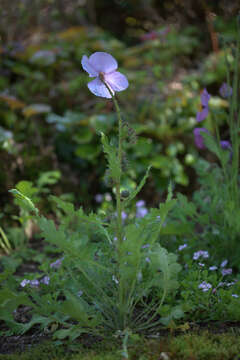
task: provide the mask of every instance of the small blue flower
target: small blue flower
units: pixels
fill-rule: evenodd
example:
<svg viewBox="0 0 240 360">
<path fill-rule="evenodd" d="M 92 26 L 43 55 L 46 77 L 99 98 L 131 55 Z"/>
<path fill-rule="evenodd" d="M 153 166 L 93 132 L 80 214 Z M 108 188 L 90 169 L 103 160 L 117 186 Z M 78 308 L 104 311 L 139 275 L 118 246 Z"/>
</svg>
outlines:
<svg viewBox="0 0 240 360">
<path fill-rule="evenodd" d="M 206 282 L 207 281 L 204 281 L 200 284 L 199 284 L 198 288 L 202 290 L 204 292 L 208 291 L 211 287 L 212 289 L 212 285 L 211 284 Z"/>
<path fill-rule="evenodd" d="M 145 205 L 145 201 L 144 200 L 140 200 L 136 202 L 136 207 L 144 207 Z"/>
<path fill-rule="evenodd" d="M 223 267 L 225 267 L 227 265 L 228 261 L 227 259 L 223 261 L 220 266 Z"/>
<path fill-rule="evenodd" d="M 199 251 L 194 253 L 193 258 L 194 260 L 198 260 L 200 258 L 198 257 L 207 258 L 209 257 L 209 255 L 208 251 L 199 250 Z"/>
<path fill-rule="evenodd" d="M 231 96 L 232 94 L 232 88 L 233 87 L 229 86 L 225 81 L 221 86 L 219 90 L 220 95 L 224 98 L 227 98 Z"/>
<path fill-rule="evenodd" d="M 222 269 L 221 273 L 222 273 L 223 276 L 227 275 L 231 275 L 232 273 L 232 269 L 230 268 L 226 269 Z"/>
<path fill-rule="evenodd" d="M 137 207 L 136 217 L 139 218 L 143 218 L 146 214 L 147 216 L 148 212 L 147 208 L 143 207 L 139 207 L 138 209 Z"/>
<path fill-rule="evenodd" d="M 56 269 L 60 268 L 61 264 L 62 266 L 62 262 L 64 258 L 63 256 L 62 258 L 58 259 L 54 262 L 50 264 L 50 268 Z"/>
<path fill-rule="evenodd" d="M 182 245 L 181 244 L 178 248 L 178 251 L 181 251 L 188 246 L 186 243 Z"/>
<path fill-rule="evenodd" d="M 46 285 L 49 285 L 50 281 L 50 277 L 49 276 L 45 276 L 39 281 L 42 283 Z"/>
<path fill-rule="evenodd" d="M 212 271 L 217 270 L 217 266 L 213 266 L 209 267 L 209 270 Z"/>
<path fill-rule="evenodd" d="M 121 214 L 122 220 L 126 220 L 127 216 L 127 213 L 123 211 L 122 212 Z"/>
</svg>

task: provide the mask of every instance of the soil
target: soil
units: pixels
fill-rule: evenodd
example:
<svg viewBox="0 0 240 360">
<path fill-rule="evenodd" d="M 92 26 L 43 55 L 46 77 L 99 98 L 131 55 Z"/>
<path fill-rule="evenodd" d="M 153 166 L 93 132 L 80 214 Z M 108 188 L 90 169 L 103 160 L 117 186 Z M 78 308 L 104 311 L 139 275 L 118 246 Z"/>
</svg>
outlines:
<svg viewBox="0 0 240 360">
<path fill-rule="evenodd" d="M 4 336 L 0 338 L 0 354 L 9 354 L 25 352 L 33 347 L 41 344 L 46 341 L 50 341 L 52 337 L 41 332 L 37 329 L 33 329 L 27 334 L 16 336 Z M 214 334 L 223 334 L 231 331 L 235 333 L 240 335 L 240 322 L 208 322 L 204 323 L 196 324 L 194 323 L 190 324 L 190 329 L 184 333 L 200 334 L 204 331 L 208 330 L 208 332 Z M 146 338 L 165 338 L 170 335 L 178 336 L 183 334 L 183 331 L 179 330 L 171 331 L 165 328 L 166 329 L 161 329 L 153 335 L 147 335 Z M 90 348 L 102 339 L 87 335 L 83 335 L 75 341 L 87 348 Z M 3 330 L 3 323 L 0 323 L 0 331 Z"/>
</svg>

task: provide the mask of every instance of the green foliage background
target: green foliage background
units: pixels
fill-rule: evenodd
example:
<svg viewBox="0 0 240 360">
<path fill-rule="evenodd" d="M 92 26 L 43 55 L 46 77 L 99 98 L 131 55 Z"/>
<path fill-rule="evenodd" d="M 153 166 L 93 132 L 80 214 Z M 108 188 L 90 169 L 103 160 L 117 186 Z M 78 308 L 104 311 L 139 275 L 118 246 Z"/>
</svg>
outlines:
<svg viewBox="0 0 240 360">
<path fill-rule="evenodd" d="M 220 110 L 227 107 L 227 103 L 218 97 L 217 91 L 225 76 L 225 66 L 223 52 L 213 53 L 206 13 L 213 11 L 217 14 L 213 24 L 215 31 L 229 39 L 234 38 L 234 19 L 220 17 L 226 9 L 224 3 L 189 5 L 183 1 L 164 1 L 160 3 L 153 1 L 115 1 L 110 4 L 106 1 L 81 1 L 77 3 L 57 1 L 48 0 L 31 3 L 27 1 L 15 4 L 15 14 L 5 2 L 1 10 L 5 20 L 1 23 L 0 98 L 0 201 L 6 220 L 12 210 L 7 191 L 21 180 L 28 180 L 38 187 L 40 181 L 45 181 L 41 189 L 50 187 L 56 195 L 62 194 L 66 197 L 84 205 L 88 209 L 96 205 L 94 198 L 95 194 L 108 192 L 108 187 L 99 133 L 103 132 L 111 137 L 116 136 L 116 118 L 110 102 L 93 96 L 87 89 L 88 75 L 81 69 L 81 57 L 97 51 L 107 51 L 118 59 L 120 70 L 129 78 L 130 88 L 119 96 L 123 116 L 138 137 L 135 148 L 129 148 L 133 139 L 130 133 L 128 157 L 125 161 L 126 171 L 132 180 L 125 184 L 126 188 L 133 189 L 144 174 L 146 167 L 152 166 L 151 174 L 142 196 L 152 205 L 156 205 L 162 197 L 170 177 L 178 188 L 189 195 L 196 186 L 196 177 L 192 167 L 198 155 L 193 142 L 192 130 L 196 126 L 195 116 L 199 106 L 200 91 L 206 86 L 215 96 L 213 105 Z M 158 34 L 155 40 L 143 41 L 141 36 L 154 30 Z M 226 12 L 229 16 L 236 13 L 238 7 L 233 6 Z M 186 9 L 176 23 L 176 14 L 180 8 Z M 190 16 L 197 21 L 194 26 L 190 25 Z M 211 129 L 211 117 L 206 125 Z M 111 18 L 118 19 L 115 25 Z"/>
</svg>

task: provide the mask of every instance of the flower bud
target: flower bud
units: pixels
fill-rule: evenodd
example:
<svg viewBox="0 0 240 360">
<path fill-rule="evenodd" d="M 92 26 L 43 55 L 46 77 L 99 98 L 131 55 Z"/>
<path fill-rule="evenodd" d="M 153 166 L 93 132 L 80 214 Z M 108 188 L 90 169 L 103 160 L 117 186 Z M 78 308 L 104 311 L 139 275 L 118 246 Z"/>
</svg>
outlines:
<svg viewBox="0 0 240 360">
<path fill-rule="evenodd" d="M 127 190 L 123 190 L 121 193 L 121 197 L 123 198 L 127 198 L 129 195 L 129 191 Z"/>
</svg>

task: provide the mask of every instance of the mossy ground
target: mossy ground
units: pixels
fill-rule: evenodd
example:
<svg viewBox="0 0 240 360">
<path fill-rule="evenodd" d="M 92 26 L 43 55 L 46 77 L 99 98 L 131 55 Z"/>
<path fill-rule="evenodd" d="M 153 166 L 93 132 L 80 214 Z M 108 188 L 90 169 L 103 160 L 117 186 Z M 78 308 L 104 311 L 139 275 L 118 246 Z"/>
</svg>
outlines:
<svg viewBox="0 0 240 360">
<path fill-rule="evenodd" d="M 201 333 L 192 333 L 182 334 L 177 336 L 173 335 L 164 336 L 157 339 L 142 339 L 134 344 L 130 344 L 128 351 L 130 360 L 213 360 L 240 360 L 240 329 L 230 329 L 226 332 L 221 334 L 215 334 L 207 330 L 201 331 Z M 31 349 L 23 353 L 17 353 L 5 355 L 0 355 L 0 360 L 67 360 L 125 360 L 121 353 L 121 348 L 116 344 L 99 344 L 94 345 L 90 348 L 85 348 L 81 345 L 71 346 L 58 346 L 48 342 L 33 346 Z"/>
</svg>

